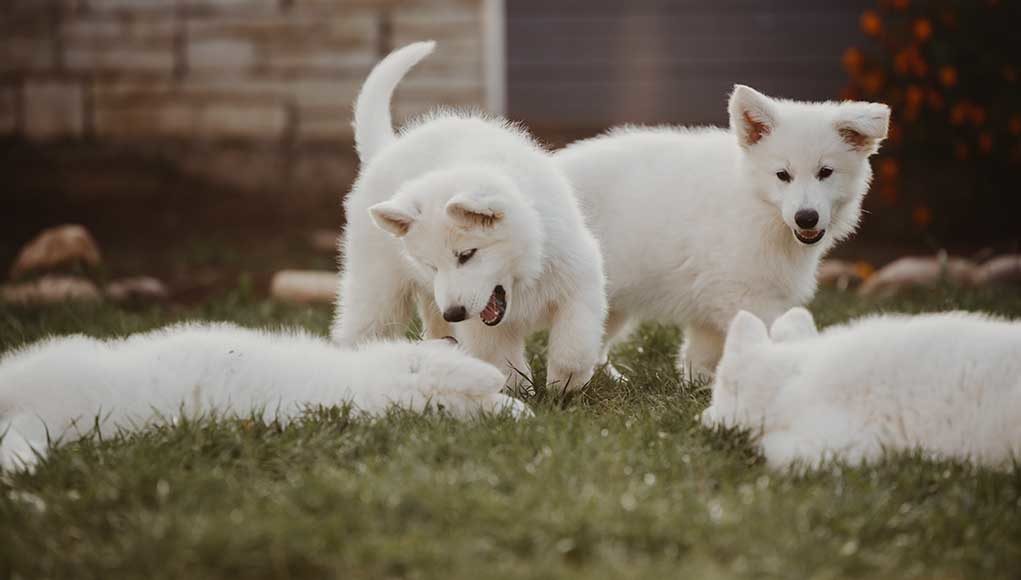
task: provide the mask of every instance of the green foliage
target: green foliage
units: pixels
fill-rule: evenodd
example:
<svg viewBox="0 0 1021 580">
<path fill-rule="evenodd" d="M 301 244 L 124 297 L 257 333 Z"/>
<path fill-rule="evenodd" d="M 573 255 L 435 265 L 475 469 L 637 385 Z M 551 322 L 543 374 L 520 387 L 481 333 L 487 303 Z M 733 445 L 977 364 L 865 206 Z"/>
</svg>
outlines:
<svg viewBox="0 0 1021 580">
<path fill-rule="evenodd" d="M 939 237 L 988 241 L 1016 238 L 1016 228 L 1010 218 L 1020 206 L 1013 192 L 1021 159 L 1021 39 L 1015 29 L 1021 18 L 1021 2 L 1009 0 L 876 0 L 874 9 L 864 11 L 859 21 L 867 40 L 862 46 L 848 47 L 843 60 L 850 80 L 843 97 L 886 102 L 893 110 L 889 140 L 884 144 L 870 207 L 881 209 L 891 225 L 890 230 L 914 234 L 925 229 Z"/>
<path fill-rule="evenodd" d="M 702 429 L 696 418 L 709 397 L 704 384 L 680 382 L 671 362 L 680 338 L 677 329 L 647 325 L 616 352 L 617 365 L 630 379 L 620 385 L 602 376 L 576 396 L 540 392 L 533 402 L 537 418 L 517 423 L 499 416 L 462 424 L 445 417 L 394 412 L 378 420 L 355 419 L 342 408 L 310 409 L 305 419 L 285 427 L 252 420 L 217 418 L 157 425 L 135 434 L 79 441 L 55 451 L 35 472 L 0 475 L 0 578 L 295 578 L 654 578 L 1015 577 L 1021 566 L 1021 471 L 999 472 L 899 455 L 871 468 L 840 465 L 807 475 L 768 472 L 746 432 Z M 238 291 L 194 310 L 128 312 L 108 306 L 0 309 L 0 342 L 5 350 L 47 334 L 82 331 L 109 337 L 183 319 L 217 319 L 261 326 L 296 324 L 325 333 L 329 309 L 283 307 Z M 919 311 L 959 305 L 1021 316 L 1021 297 L 969 294 L 878 304 L 861 303 L 842 294 L 823 294 L 813 307 L 822 322 L 831 323 L 877 309 Z M 545 342 L 540 335 L 530 345 L 534 361 L 541 364 Z"/>
</svg>

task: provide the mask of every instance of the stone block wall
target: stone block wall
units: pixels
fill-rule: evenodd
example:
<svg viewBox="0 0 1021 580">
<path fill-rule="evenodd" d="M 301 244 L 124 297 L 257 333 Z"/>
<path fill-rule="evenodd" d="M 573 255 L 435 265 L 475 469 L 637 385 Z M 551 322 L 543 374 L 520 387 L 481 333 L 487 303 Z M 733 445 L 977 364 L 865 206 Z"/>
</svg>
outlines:
<svg viewBox="0 0 1021 580">
<path fill-rule="evenodd" d="M 345 187 L 353 171 L 351 113 L 357 90 L 374 63 L 392 49 L 415 40 L 434 39 L 439 43 L 435 54 L 408 77 L 394 101 L 397 120 L 437 105 L 484 106 L 486 101 L 486 0 L 0 0 L 0 137 L 35 143 L 80 142 L 83 146 L 131 148 L 167 159 L 188 172 L 223 181 L 245 190 L 313 193 Z"/>
</svg>

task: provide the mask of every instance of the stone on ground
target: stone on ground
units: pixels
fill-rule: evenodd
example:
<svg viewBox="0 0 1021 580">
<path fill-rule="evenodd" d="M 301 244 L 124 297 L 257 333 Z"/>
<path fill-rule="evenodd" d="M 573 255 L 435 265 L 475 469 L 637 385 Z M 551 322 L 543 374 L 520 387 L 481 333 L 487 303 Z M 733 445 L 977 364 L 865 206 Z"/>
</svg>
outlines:
<svg viewBox="0 0 1021 580">
<path fill-rule="evenodd" d="M 87 279 L 71 276 L 47 275 L 33 281 L 0 285 L 0 301 L 16 304 L 50 304 L 69 301 L 82 301 L 93 302 L 102 299 L 97 286 Z"/>
<path fill-rule="evenodd" d="M 44 230 L 22 248 L 9 273 L 13 279 L 28 273 L 66 267 L 81 263 L 91 267 L 97 267 L 102 260 L 98 245 L 86 228 L 80 225 L 67 224 Z"/>
<path fill-rule="evenodd" d="M 977 284 L 984 286 L 1016 286 L 1021 285 L 1021 254 L 1010 254 L 992 258 L 981 266 L 977 275 Z"/>
<path fill-rule="evenodd" d="M 273 298 L 281 301 L 305 304 L 317 303 L 328 304 L 333 303 L 336 293 L 337 278 L 335 273 L 327 271 L 289 270 L 283 270 L 274 274 L 271 284 L 270 294 Z"/>
<path fill-rule="evenodd" d="M 931 257 L 907 257 L 896 260 L 879 270 L 861 285 L 859 295 L 877 298 L 887 298 L 895 296 L 911 289 L 937 287 L 943 284 L 961 287 L 971 287 L 975 285 L 979 269 L 973 262 L 962 258 L 950 257 L 944 254 Z"/>
<path fill-rule="evenodd" d="M 165 301 L 170 297 L 170 292 L 164 283 L 154 277 L 146 276 L 137 276 L 114 280 L 106 286 L 104 292 L 107 298 L 114 302 L 160 302 Z"/>
</svg>

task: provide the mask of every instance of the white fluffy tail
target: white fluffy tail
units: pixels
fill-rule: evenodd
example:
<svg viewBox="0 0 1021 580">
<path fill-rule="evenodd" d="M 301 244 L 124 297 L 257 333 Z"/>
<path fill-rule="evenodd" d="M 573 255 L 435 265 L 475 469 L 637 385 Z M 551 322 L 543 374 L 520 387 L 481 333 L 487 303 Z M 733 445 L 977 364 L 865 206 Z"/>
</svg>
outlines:
<svg viewBox="0 0 1021 580">
<path fill-rule="evenodd" d="M 396 87 L 410 69 L 434 50 L 435 41 L 425 41 L 408 45 L 391 53 L 375 66 L 364 83 L 355 104 L 354 119 L 356 148 L 361 162 L 365 163 L 383 149 L 394 141 L 396 137 L 393 129 L 390 108 L 392 95 Z"/>
</svg>

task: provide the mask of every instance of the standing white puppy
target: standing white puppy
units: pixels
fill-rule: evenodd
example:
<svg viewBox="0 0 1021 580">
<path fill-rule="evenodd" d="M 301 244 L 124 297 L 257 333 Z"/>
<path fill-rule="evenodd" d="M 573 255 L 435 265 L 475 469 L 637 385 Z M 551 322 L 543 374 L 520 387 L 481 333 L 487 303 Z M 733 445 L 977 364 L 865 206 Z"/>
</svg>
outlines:
<svg viewBox="0 0 1021 580">
<path fill-rule="evenodd" d="M 450 112 L 438 112 L 394 135 L 389 109 L 393 90 L 409 69 L 433 50 L 434 42 L 412 44 L 389 55 L 369 74 L 355 107 L 356 142 L 362 165 L 358 178 L 345 203 L 347 226 L 341 242 L 341 270 L 332 339 L 340 345 L 350 346 L 403 331 L 417 303 L 428 337 L 455 335 L 469 353 L 504 368 L 512 379 L 529 372 L 524 346 L 526 335 L 541 328 L 550 328 L 548 377 L 561 388 L 583 386 L 591 377 L 599 355 L 606 310 L 605 283 L 598 244 L 583 222 L 570 186 L 549 155 L 523 131 L 504 122 Z"/>
<path fill-rule="evenodd" d="M 878 460 L 887 451 L 920 449 L 928 455 L 972 460 L 995 467 L 1021 458 L 1021 324 L 961 312 L 916 316 L 876 316 L 817 332 L 810 313 L 797 307 L 775 321 L 769 337 L 764 322 L 748 312 L 739 313 L 729 328 L 725 351 L 716 374 L 710 407 L 703 413 L 703 422 L 761 430 L 761 445 L 769 464 L 780 467 L 799 461 L 812 465 L 833 457 L 855 462 Z"/>
<path fill-rule="evenodd" d="M 861 102 L 809 103 L 772 99 L 744 86 L 736 86 L 729 102 L 730 131 L 714 128 L 617 129 L 607 135 L 575 143 L 557 154 L 557 161 L 572 182 L 586 218 L 602 247 L 608 281 L 607 349 L 637 319 L 683 324 L 685 340 L 677 363 L 683 374 L 690 370 L 710 375 L 720 358 L 726 326 L 738 311 L 745 308 L 769 322 L 792 306 L 805 304 L 814 296 L 818 263 L 828 249 L 854 231 L 872 174 L 868 160 L 886 136 L 890 112 L 887 105 Z"/>
<path fill-rule="evenodd" d="M 261 411 L 266 419 L 289 419 L 301 413 L 307 406 L 349 404 L 362 413 L 379 414 L 394 405 L 418 412 L 430 405 L 463 417 L 475 412 L 507 410 L 519 417 L 531 414 L 522 402 L 499 393 L 505 378 L 495 367 L 470 357 L 445 341 L 376 343 L 357 350 L 342 350 L 322 339 L 301 333 L 273 334 L 222 325 L 184 325 L 108 341 L 77 335 L 45 340 L 1 357 L 0 365 L 0 464 L 8 468 L 23 463 L 32 464 L 37 454 L 46 452 L 48 436 L 56 439 L 78 435 L 98 425 L 100 433 L 109 433 L 118 427 L 131 428 L 159 416 L 194 415 L 213 412 L 244 416 Z"/>
</svg>

